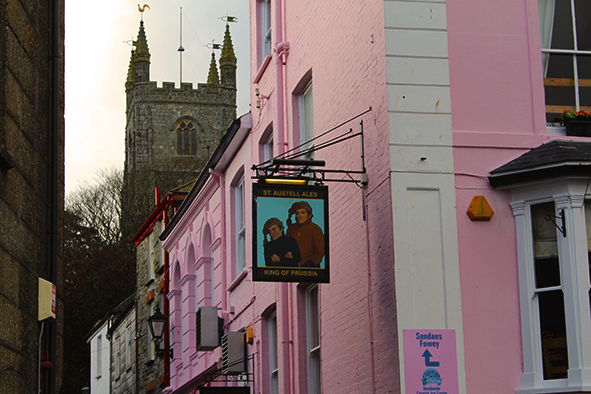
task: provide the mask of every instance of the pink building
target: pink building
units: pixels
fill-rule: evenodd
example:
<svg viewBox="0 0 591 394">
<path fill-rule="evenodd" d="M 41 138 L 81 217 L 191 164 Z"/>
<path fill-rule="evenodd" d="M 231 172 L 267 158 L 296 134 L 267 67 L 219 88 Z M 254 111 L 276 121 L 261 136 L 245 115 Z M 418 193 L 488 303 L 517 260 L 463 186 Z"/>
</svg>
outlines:
<svg viewBox="0 0 591 394">
<path fill-rule="evenodd" d="M 554 120 L 565 109 L 589 109 L 591 70 L 587 41 L 588 3 L 563 1 L 501 0 L 485 5 L 470 0 L 430 1 L 372 1 L 251 0 L 251 111 L 234 122 L 189 195 L 161 237 L 170 260 L 170 341 L 175 353 L 170 366 L 170 391 L 181 394 L 209 387 L 228 387 L 254 393 L 563 393 L 591 392 L 591 362 L 588 243 L 586 212 L 591 147 L 586 137 L 570 137 Z M 252 282 L 254 237 L 262 229 L 252 228 L 252 166 L 278 156 L 312 147 L 306 158 L 326 161 L 326 169 L 360 171 L 363 162 L 368 184 L 325 182 L 329 188 L 330 284 Z M 362 131 L 364 138 L 352 138 L 323 149 L 324 143 Z M 348 175 L 332 173 L 333 179 L 348 180 Z M 563 39 L 577 33 L 579 40 Z"/>
</svg>

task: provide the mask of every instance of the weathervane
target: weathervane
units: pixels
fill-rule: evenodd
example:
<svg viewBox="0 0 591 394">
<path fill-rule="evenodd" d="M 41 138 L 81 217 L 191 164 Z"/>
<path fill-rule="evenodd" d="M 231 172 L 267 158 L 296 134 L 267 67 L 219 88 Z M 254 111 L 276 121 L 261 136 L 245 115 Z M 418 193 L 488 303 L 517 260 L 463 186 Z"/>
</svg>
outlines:
<svg viewBox="0 0 591 394">
<path fill-rule="evenodd" d="M 233 16 L 230 16 L 226 15 L 218 18 L 226 22 L 231 22 L 236 23 L 238 22 L 238 18 Z"/>
<path fill-rule="evenodd" d="M 143 22 L 143 14 L 146 8 L 150 9 L 150 6 L 148 4 L 144 4 L 142 7 L 139 3 L 138 5 L 138 9 L 141 14 L 141 19 Z"/>
<path fill-rule="evenodd" d="M 221 44 L 215 43 L 215 39 L 212 39 L 212 42 L 205 45 L 208 48 L 212 49 L 212 54 L 214 49 L 221 49 Z"/>
</svg>

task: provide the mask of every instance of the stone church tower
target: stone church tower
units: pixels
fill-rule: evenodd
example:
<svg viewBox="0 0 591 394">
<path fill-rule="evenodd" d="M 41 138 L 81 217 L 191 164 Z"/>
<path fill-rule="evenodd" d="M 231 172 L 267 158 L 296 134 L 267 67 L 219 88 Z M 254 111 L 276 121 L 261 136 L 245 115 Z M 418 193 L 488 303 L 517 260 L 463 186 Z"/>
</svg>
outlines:
<svg viewBox="0 0 591 394">
<path fill-rule="evenodd" d="M 163 82 L 162 87 L 157 87 L 156 82 L 150 80 L 150 55 L 143 19 L 140 23 L 137 39 L 133 44 L 125 88 L 126 92 L 126 122 L 124 200 L 124 217 L 128 214 L 142 219 L 139 223 L 130 223 L 134 232 L 154 207 L 154 187 L 159 187 L 163 192 L 167 192 L 196 178 L 217 146 L 223 134 L 236 116 L 236 61 L 229 28 L 227 24 L 219 63 L 220 69 L 219 75 L 213 52 L 207 83 L 198 83 L 196 90 L 191 83 L 181 83 L 180 88 L 176 88 L 174 82 Z"/>
</svg>

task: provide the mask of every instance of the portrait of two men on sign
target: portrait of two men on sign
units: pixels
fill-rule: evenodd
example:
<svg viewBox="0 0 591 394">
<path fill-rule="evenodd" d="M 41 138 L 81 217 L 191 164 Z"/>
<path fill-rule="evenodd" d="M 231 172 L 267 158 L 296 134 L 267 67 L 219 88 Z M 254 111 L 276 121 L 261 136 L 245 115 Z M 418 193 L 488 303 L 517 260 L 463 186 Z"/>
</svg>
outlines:
<svg viewBox="0 0 591 394">
<path fill-rule="evenodd" d="M 319 268 L 324 255 L 324 235 L 320 227 L 316 224 L 312 222 L 313 214 L 312 208 L 308 202 L 304 201 L 297 201 L 290 207 L 288 212 L 289 216 L 286 221 L 287 225 L 287 231 L 284 235 L 284 227 L 282 221 L 275 217 L 271 218 L 266 221 L 263 228 L 264 239 L 263 243 L 264 247 L 265 266 L 296 267 L 302 267 Z M 292 216 L 295 216 L 295 223 L 291 221 Z M 270 242 L 267 237 L 271 238 Z"/>
<path fill-rule="evenodd" d="M 255 238 L 256 247 L 255 252 L 256 261 L 255 265 L 259 271 L 261 280 L 270 280 L 270 275 L 275 279 L 286 279 L 298 270 L 327 270 L 327 236 L 326 232 L 327 220 L 327 193 L 325 187 L 309 187 L 294 189 L 283 187 L 274 188 L 267 186 L 255 188 L 255 221 L 258 234 Z M 318 272 L 313 274 L 309 271 L 295 275 L 313 276 L 323 280 L 327 274 Z M 282 270 L 261 270 L 261 268 L 273 268 Z"/>
</svg>

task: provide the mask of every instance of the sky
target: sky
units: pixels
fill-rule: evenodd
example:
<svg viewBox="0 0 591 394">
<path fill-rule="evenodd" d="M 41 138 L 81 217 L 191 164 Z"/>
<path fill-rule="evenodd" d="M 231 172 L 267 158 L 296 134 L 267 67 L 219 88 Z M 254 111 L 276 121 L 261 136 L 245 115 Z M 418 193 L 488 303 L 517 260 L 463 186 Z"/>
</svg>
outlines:
<svg viewBox="0 0 591 394">
<path fill-rule="evenodd" d="M 141 18 L 137 1 L 125 0 L 104 0 L 99 2 L 86 0 L 66 0 L 66 60 L 65 67 L 66 193 L 70 193 L 86 183 L 93 184 L 100 169 L 123 168 L 125 149 L 125 82 L 132 48 L 131 41 L 136 39 Z M 211 42 L 222 43 L 226 24 L 221 18 L 228 15 L 238 17 L 237 23 L 229 23 L 238 64 L 237 75 L 237 116 L 249 112 L 249 29 L 248 0 L 142 0 L 142 4 L 148 4 L 143 14 L 144 23 L 151 57 L 150 79 L 161 86 L 163 81 L 174 82 L 179 86 L 180 72 L 180 58 L 178 50 L 181 38 L 181 6 L 182 12 L 183 82 L 192 82 L 195 89 L 197 83 L 206 83 L 211 57 Z M 216 49 L 216 60 L 221 52 Z"/>
</svg>

